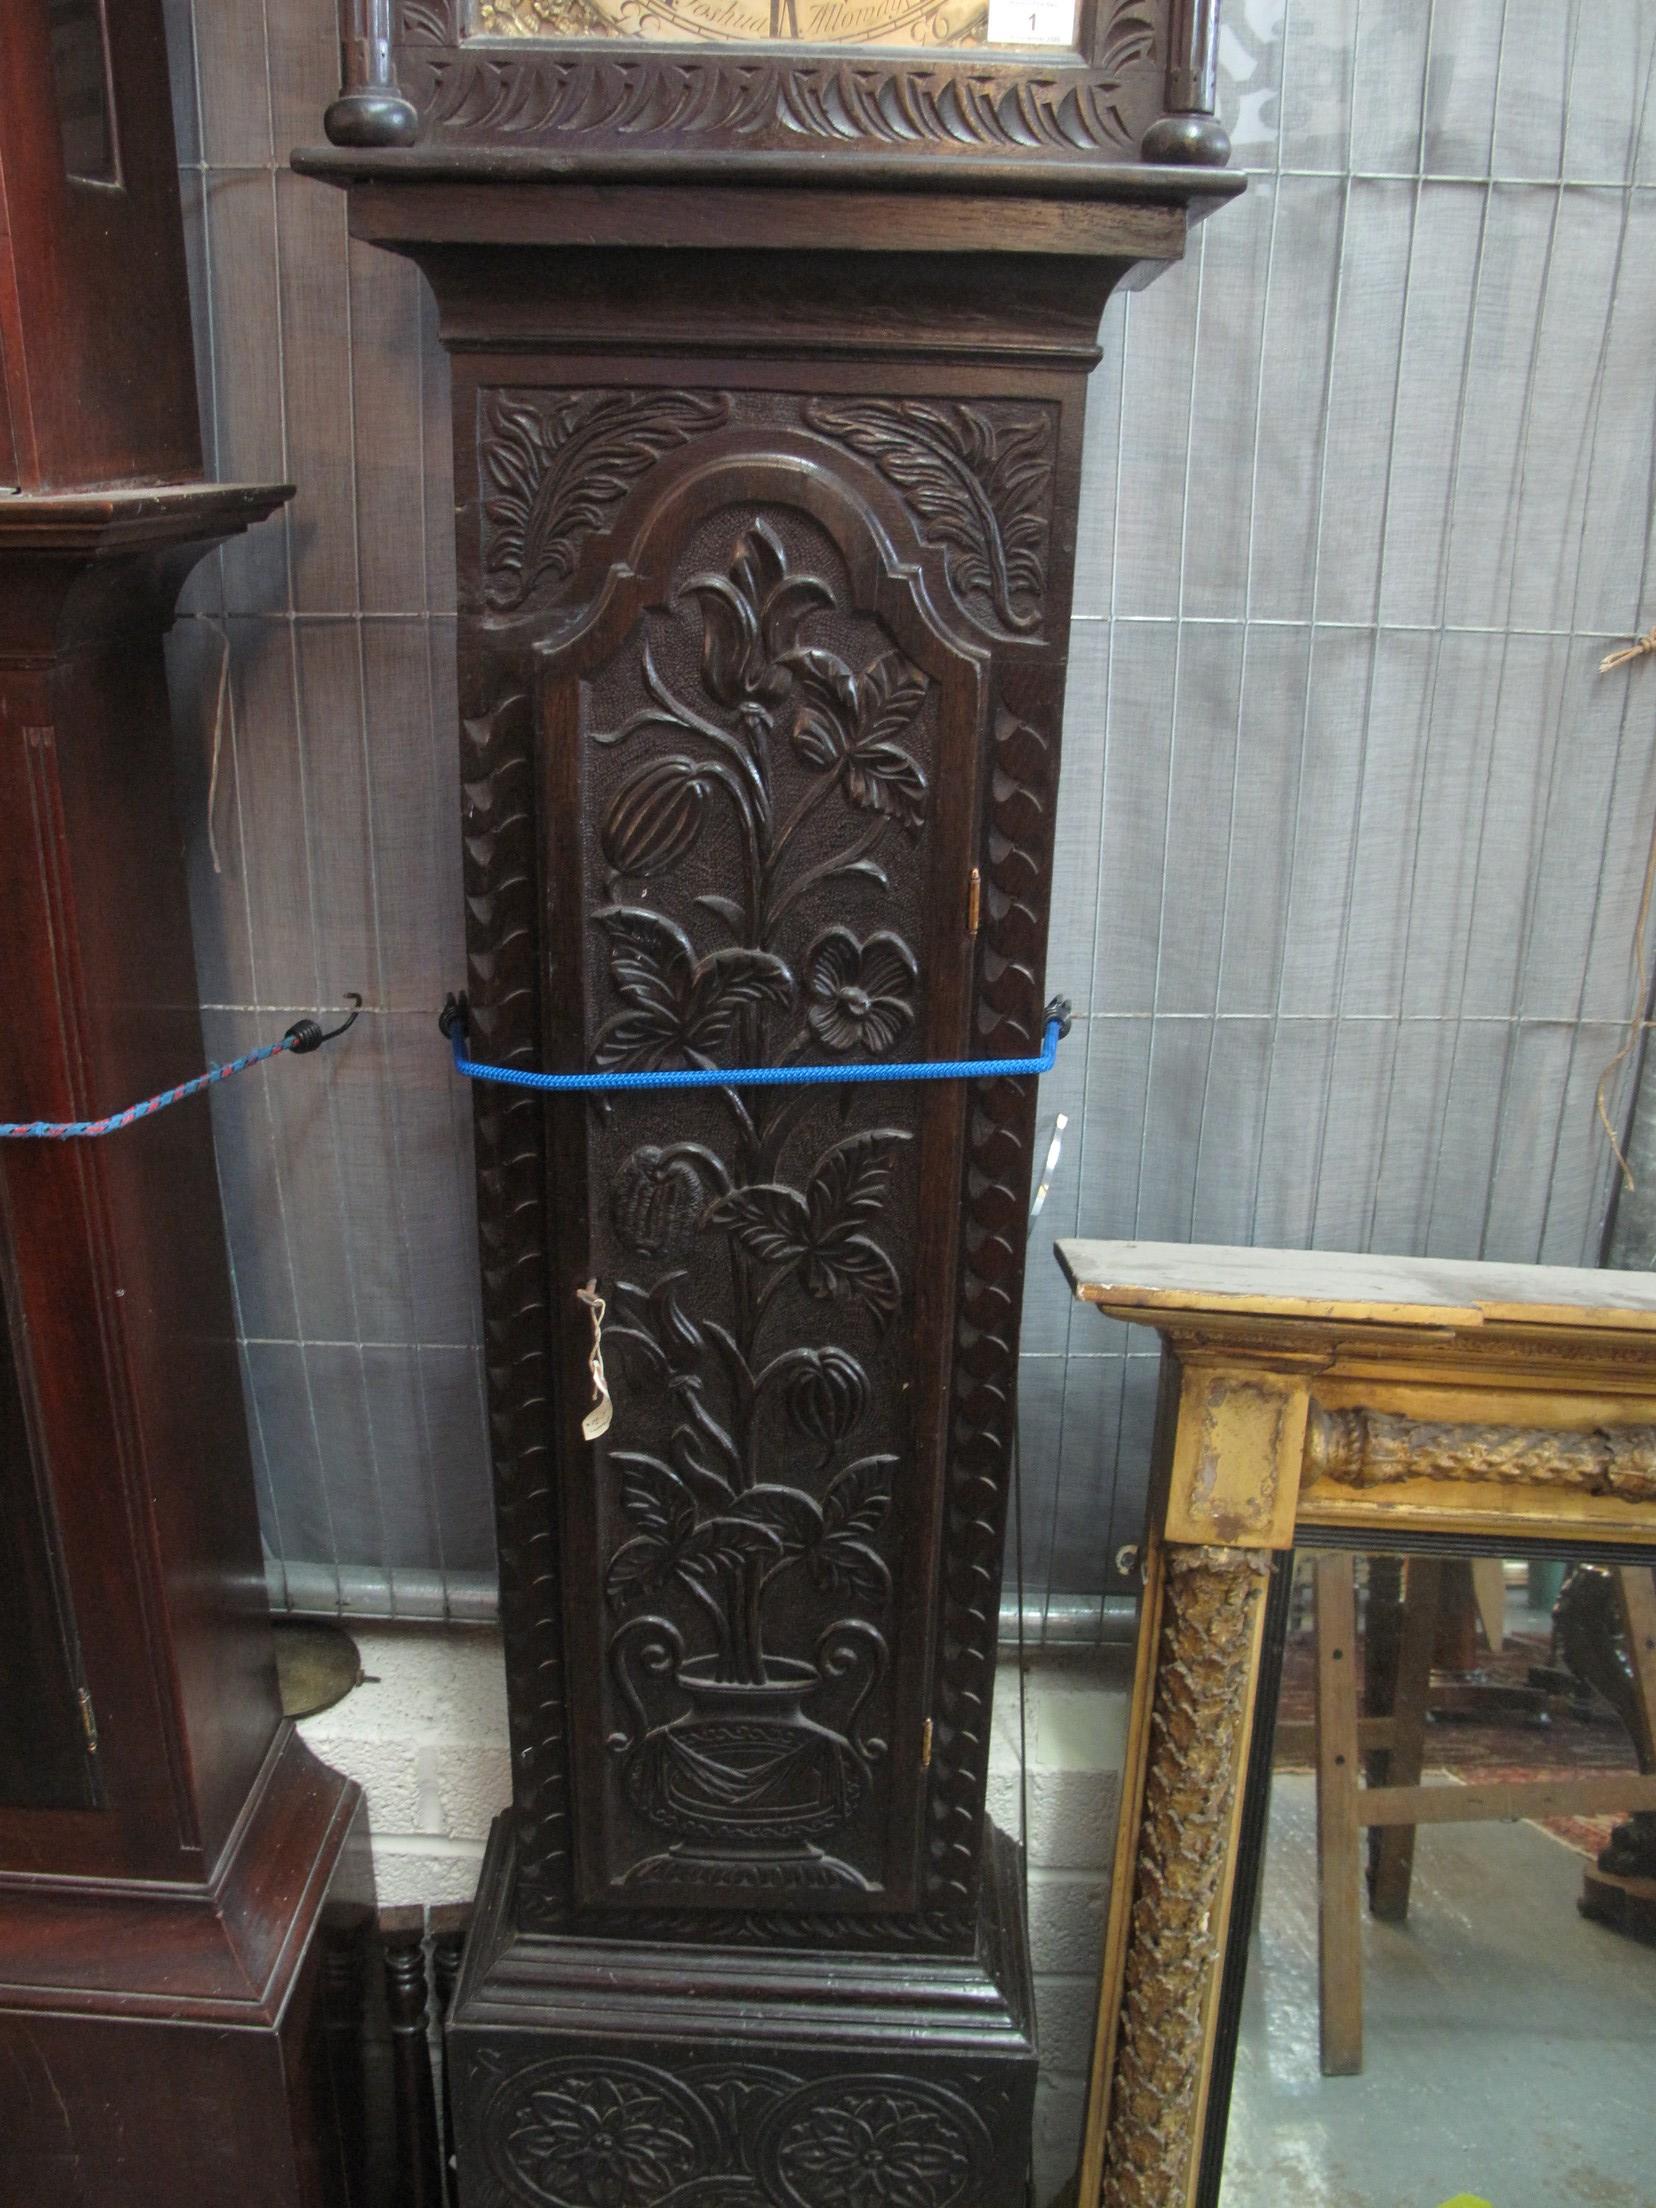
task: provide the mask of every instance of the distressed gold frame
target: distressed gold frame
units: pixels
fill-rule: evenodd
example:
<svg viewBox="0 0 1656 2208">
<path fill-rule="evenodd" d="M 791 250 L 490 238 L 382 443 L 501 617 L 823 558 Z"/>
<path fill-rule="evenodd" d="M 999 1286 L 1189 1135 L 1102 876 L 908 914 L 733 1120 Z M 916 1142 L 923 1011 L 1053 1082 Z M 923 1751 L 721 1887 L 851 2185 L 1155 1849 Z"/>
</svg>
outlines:
<svg viewBox="0 0 1656 2208">
<path fill-rule="evenodd" d="M 1191 2208 L 1197 2194 L 1272 1556 L 1308 1536 L 1359 1549 L 1452 1540 L 1521 1554 L 1526 1546 L 1656 1547 L 1656 1275 L 1174 1245 L 1069 1241 L 1057 1253 L 1080 1301 L 1161 1334 L 1162 1372 L 1137 1662 L 1078 2196 L 1083 2208 Z"/>
</svg>

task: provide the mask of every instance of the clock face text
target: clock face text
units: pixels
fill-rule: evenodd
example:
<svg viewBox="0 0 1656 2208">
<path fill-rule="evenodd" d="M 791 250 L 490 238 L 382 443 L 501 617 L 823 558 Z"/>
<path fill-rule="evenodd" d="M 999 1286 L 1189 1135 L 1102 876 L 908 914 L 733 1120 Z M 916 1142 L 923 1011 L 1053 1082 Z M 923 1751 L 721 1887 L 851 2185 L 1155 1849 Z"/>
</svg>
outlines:
<svg viewBox="0 0 1656 2208">
<path fill-rule="evenodd" d="M 1074 0 L 475 0 L 474 36 L 542 41 L 606 39 L 651 43 L 692 41 L 752 45 L 777 41 L 807 46 L 960 49 L 1002 46 L 1070 48 L 1074 41 Z"/>
</svg>

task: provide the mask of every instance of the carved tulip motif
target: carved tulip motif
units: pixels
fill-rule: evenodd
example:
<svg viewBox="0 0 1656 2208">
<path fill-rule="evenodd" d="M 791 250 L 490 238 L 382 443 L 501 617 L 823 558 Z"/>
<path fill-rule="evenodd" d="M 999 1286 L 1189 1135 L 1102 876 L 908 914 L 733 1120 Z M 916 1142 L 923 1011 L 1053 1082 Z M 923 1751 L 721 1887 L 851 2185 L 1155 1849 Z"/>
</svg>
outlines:
<svg viewBox="0 0 1656 2208">
<path fill-rule="evenodd" d="M 830 1448 L 847 1437 L 859 1422 L 868 1403 L 868 1379 L 859 1361 L 846 1351 L 830 1344 L 821 1350 L 800 1350 L 798 1364 L 787 1389 L 786 1408 L 795 1427 L 804 1435 Z"/>
<path fill-rule="evenodd" d="M 774 704 L 788 693 L 792 677 L 787 663 L 801 622 L 810 609 L 833 605 L 832 591 L 818 577 L 790 574 L 785 551 L 772 528 L 760 518 L 738 542 L 728 574 L 701 573 L 688 579 L 682 590 L 702 602 L 704 627 L 702 679 L 709 696 L 720 706 L 737 709 L 752 702 Z"/>
<path fill-rule="evenodd" d="M 694 760 L 682 754 L 666 754 L 649 761 L 620 791 L 604 823 L 603 850 L 609 864 L 619 876 L 649 877 L 675 867 L 691 852 L 701 828 L 709 786 Z"/>
<path fill-rule="evenodd" d="M 686 1145 L 674 1150 L 642 1144 L 625 1159 L 611 1186 L 611 1212 L 618 1234 L 630 1250 L 642 1257 L 670 1258 L 682 1255 L 693 1242 L 709 1192 Z"/>
</svg>

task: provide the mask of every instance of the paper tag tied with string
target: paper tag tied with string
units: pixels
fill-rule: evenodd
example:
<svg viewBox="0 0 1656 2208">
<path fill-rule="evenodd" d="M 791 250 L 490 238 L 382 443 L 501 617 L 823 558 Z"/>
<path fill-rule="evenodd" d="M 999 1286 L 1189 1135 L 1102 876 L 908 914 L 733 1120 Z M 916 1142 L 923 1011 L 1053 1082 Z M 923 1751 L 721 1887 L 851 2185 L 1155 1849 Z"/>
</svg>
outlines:
<svg viewBox="0 0 1656 2208">
<path fill-rule="evenodd" d="M 576 1291 L 578 1300 L 588 1308 L 592 1325 L 592 1346 L 587 1360 L 594 1402 L 582 1420 L 582 1438 L 589 1442 L 597 1441 L 609 1428 L 613 1419 L 614 1407 L 605 1371 L 602 1342 L 602 1328 L 607 1306 L 604 1298 L 599 1294 L 597 1282 L 594 1278 Z"/>
</svg>

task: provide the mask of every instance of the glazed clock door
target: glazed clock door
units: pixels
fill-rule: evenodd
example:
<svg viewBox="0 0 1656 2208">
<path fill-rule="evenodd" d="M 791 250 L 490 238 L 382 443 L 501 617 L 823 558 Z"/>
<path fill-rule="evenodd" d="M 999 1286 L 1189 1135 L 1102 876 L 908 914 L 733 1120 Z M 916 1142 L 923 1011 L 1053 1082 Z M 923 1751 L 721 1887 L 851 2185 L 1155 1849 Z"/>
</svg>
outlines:
<svg viewBox="0 0 1656 2208">
<path fill-rule="evenodd" d="M 0 1302 L 0 1581 L 6 1592 L 0 1607 L 0 1809 L 75 1809 L 93 1807 L 98 1796 L 80 1696 L 78 1655 L 63 1579 L 54 1514 L 38 1472 L 8 1314 Z"/>
<path fill-rule="evenodd" d="M 558 1103 L 549 1134 L 553 1293 L 562 1344 L 561 1500 L 582 1899 L 887 1910 L 914 1907 L 927 1717 L 960 1178 L 960 1084 L 868 1083 L 637 1093 Z M 549 906 L 542 988 L 552 1061 L 614 1070 L 898 1061 L 965 1054 L 985 659 L 932 613 L 900 509 L 873 473 L 804 436 L 720 427 L 730 402 L 694 394 L 615 397 L 618 407 L 700 407 L 699 436 L 653 466 L 610 530 L 598 600 L 574 634 L 538 646 L 534 679 Z M 581 1433 L 593 1395 L 580 1286 L 601 1291 L 614 1423 L 594 1442 Z M 533 412 L 559 402 L 521 392 L 503 402 Z"/>
</svg>

